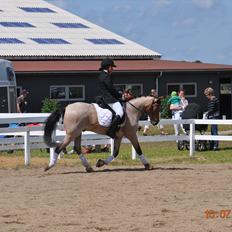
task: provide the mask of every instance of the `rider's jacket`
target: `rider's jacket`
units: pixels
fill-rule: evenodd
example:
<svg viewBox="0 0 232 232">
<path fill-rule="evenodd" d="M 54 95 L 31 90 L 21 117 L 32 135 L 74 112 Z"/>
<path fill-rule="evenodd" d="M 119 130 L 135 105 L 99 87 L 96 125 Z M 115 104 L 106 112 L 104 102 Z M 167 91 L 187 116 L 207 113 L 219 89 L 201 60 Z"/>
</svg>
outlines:
<svg viewBox="0 0 232 232">
<path fill-rule="evenodd" d="M 98 77 L 100 93 L 103 98 L 105 103 L 108 104 L 118 102 L 121 96 L 120 95 L 113 85 L 113 83 L 112 76 L 108 74 L 104 69 L 99 75 Z"/>
</svg>

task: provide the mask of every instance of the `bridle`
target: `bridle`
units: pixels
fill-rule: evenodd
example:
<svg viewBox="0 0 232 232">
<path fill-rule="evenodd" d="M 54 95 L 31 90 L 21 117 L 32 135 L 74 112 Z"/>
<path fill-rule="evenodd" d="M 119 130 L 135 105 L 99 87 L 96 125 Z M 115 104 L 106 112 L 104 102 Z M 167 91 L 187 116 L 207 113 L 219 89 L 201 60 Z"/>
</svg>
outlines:
<svg viewBox="0 0 232 232">
<path fill-rule="evenodd" d="M 129 101 L 128 100 L 128 104 L 129 104 L 138 111 L 143 114 L 145 112 L 134 105 Z"/>
<path fill-rule="evenodd" d="M 129 101 L 128 102 L 130 105 L 142 114 L 146 113 L 145 114 L 145 115 L 149 115 L 149 111 L 152 111 L 153 105 L 157 103 L 158 102 L 154 101 L 158 99 L 156 98 L 155 97 L 151 105 L 152 106 L 150 106 L 148 111 L 144 110 L 146 111 L 140 109 L 134 105 Z"/>
</svg>

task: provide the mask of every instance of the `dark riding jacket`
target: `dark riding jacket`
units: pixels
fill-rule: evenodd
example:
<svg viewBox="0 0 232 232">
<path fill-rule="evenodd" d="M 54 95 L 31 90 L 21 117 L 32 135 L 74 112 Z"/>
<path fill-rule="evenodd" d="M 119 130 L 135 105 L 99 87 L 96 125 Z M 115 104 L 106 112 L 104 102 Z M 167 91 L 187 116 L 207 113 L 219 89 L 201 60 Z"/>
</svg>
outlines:
<svg viewBox="0 0 232 232">
<path fill-rule="evenodd" d="M 105 71 L 104 70 L 99 74 L 98 78 L 99 84 L 99 88 L 104 101 L 106 104 L 110 104 L 113 103 L 118 102 L 121 96 L 120 95 L 113 85 L 113 81 L 111 76 Z"/>
</svg>

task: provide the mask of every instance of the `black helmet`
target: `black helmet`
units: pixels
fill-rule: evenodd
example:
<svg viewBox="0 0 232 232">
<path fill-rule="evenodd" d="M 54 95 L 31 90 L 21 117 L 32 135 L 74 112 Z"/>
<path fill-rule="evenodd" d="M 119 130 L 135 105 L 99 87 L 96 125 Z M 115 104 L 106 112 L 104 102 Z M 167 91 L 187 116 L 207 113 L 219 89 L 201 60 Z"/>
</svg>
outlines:
<svg viewBox="0 0 232 232">
<path fill-rule="evenodd" d="M 104 58 L 106 59 L 103 59 L 101 63 L 101 68 L 100 66 L 99 70 L 108 69 L 111 65 L 113 67 L 117 67 L 112 59 L 108 58 Z"/>
</svg>

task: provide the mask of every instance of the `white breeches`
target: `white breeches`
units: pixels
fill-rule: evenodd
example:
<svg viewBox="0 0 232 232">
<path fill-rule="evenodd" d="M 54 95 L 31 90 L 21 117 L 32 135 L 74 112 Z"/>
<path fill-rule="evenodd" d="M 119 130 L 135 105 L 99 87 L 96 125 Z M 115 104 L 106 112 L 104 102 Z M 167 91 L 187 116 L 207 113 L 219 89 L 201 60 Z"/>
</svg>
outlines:
<svg viewBox="0 0 232 232">
<path fill-rule="evenodd" d="M 180 120 L 181 118 L 182 111 L 173 111 L 172 114 L 172 119 L 176 120 Z M 174 127 L 175 135 L 179 135 L 180 134 L 180 130 L 181 126 L 180 124 L 174 124 Z"/>
<path fill-rule="evenodd" d="M 115 111 L 116 115 L 119 115 L 121 119 L 123 115 L 123 109 L 120 103 L 118 102 L 114 102 L 116 103 L 107 104 Z"/>
</svg>

